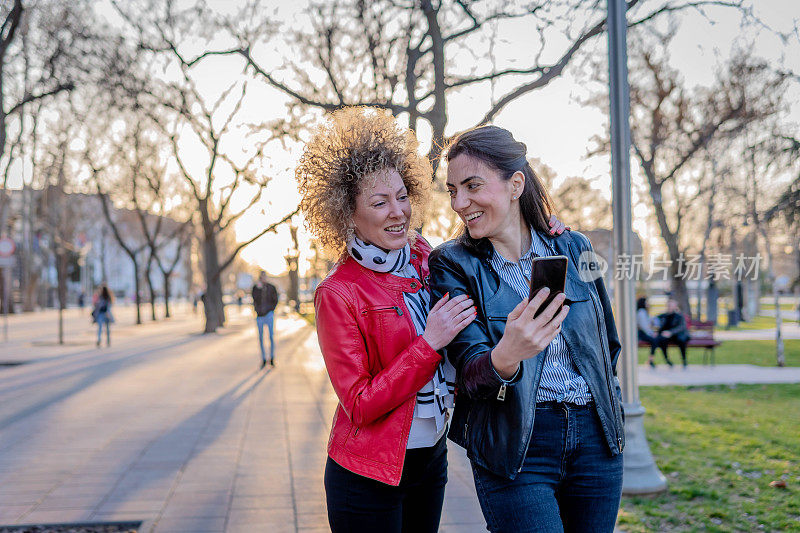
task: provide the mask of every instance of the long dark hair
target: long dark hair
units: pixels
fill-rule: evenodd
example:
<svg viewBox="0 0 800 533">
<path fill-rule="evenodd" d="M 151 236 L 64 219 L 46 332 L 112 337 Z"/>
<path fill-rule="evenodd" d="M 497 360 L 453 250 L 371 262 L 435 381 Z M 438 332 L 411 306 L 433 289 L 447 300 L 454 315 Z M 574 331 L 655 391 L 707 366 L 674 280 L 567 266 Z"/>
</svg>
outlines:
<svg viewBox="0 0 800 533">
<path fill-rule="evenodd" d="M 641 297 L 636 300 L 637 310 L 642 309 L 648 310 L 646 297 Z"/>
<path fill-rule="evenodd" d="M 108 302 L 113 302 L 113 298 L 112 293 L 111 293 L 106 285 L 101 286 L 101 292 L 100 297 Z"/>
<path fill-rule="evenodd" d="M 525 144 L 515 140 L 510 131 L 494 125 L 485 125 L 462 132 L 453 139 L 446 149 L 446 160 L 449 162 L 459 155 L 464 154 L 474 157 L 491 167 L 501 172 L 504 180 L 509 180 L 515 172 L 520 171 L 524 174 L 524 189 L 519 199 L 522 217 L 528 227 L 546 233 L 550 230 L 549 219 L 555 210 L 551 197 L 527 160 L 527 148 Z M 469 236 L 465 228 L 464 235 Z"/>
</svg>

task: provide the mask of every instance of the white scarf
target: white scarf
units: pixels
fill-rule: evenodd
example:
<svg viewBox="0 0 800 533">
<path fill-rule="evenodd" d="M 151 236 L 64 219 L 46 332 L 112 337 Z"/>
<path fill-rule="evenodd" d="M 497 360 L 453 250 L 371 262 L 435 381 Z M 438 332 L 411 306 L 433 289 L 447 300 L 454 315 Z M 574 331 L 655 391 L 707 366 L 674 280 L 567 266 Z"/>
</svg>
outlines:
<svg viewBox="0 0 800 533">
<path fill-rule="evenodd" d="M 414 324 L 417 335 L 421 335 L 425 329 L 430 301 L 429 289 L 425 287 L 416 269 L 410 262 L 410 247 L 408 243 L 402 248 L 395 250 L 386 250 L 353 236 L 348 240 L 347 247 L 348 253 L 353 259 L 366 268 L 377 272 L 388 273 L 405 278 L 412 278 L 421 281 L 419 290 L 415 292 L 403 292 L 404 301 Z M 421 418 L 435 418 L 437 431 L 441 432 L 446 422 L 446 409 L 454 407 L 454 392 L 456 371 L 446 358 L 439 365 L 431 380 L 422 387 L 418 393 L 414 416 Z"/>
</svg>

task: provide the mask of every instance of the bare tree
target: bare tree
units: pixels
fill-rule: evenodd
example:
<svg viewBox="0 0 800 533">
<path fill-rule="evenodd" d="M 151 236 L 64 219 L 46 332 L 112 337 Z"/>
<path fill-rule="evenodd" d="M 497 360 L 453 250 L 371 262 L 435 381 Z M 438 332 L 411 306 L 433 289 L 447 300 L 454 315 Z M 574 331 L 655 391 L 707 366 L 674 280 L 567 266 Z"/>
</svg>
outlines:
<svg viewBox="0 0 800 533">
<path fill-rule="evenodd" d="M 640 36 L 631 40 L 631 130 L 633 150 L 645 178 L 656 221 L 670 260 L 669 273 L 672 293 L 683 309 L 690 312 L 689 298 L 684 275 L 685 255 L 693 244 L 689 242 L 687 227 L 695 225 L 697 219 L 689 216 L 704 198 L 713 205 L 714 182 L 707 179 L 711 173 L 703 172 L 704 155 L 718 140 L 736 138 L 749 124 L 757 124 L 781 111 L 783 90 L 788 78 L 785 73 L 774 72 L 767 63 L 744 54 L 737 54 L 719 71 L 712 87 L 687 88 L 679 73 L 670 65 L 666 50 L 674 34 L 670 32 L 664 35 Z M 607 140 L 600 145 L 608 147 Z"/>
<path fill-rule="evenodd" d="M 181 186 L 179 179 L 169 179 L 165 162 L 160 154 L 159 145 L 163 139 L 153 131 L 144 131 L 141 119 L 136 122 L 126 144 L 131 149 L 127 163 L 133 170 L 131 177 L 133 207 L 141 226 L 141 230 L 147 244 L 149 252 L 145 268 L 145 278 L 149 287 L 152 320 L 156 320 L 155 303 L 156 298 L 151 276 L 152 263 L 156 264 L 162 276 L 165 310 L 165 317 L 169 318 L 170 277 L 178 265 L 191 235 L 192 223 L 192 212 L 180 214 L 183 222 L 169 218 L 166 205 L 170 202 L 189 200 L 188 192 Z M 173 209 L 171 214 L 178 215 L 178 209 Z"/>
<path fill-rule="evenodd" d="M 51 253 L 55 263 L 57 279 L 58 317 L 58 344 L 64 344 L 63 313 L 67 304 L 67 288 L 68 266 L 70 259 L 77 251 L 75 243 L 77 222 L 80 218 L 75 205 L 68 201 L 67 195 L 75 181 L 68 168 L 70 157 L 69 142 L 74 132 L 74 128 L 66 115 L 56 124 L 52 124 L 53 138 L 42 165 L 47 177 L 46 185 L 39 204 L 39 217 L 47 234 Z"/>
<path fill-rule="evenodd" d="M 40 177 L 46 173 L 38 153 L 41 148 L 53 150 L 38 138 L 37 129 L 41 116 L 60 112 L 59 95 L 66 93 L 75 94 L 79 88 L 112 83 L 126 76 L 127 64 L 116 52 L 118 37 L 96 18 L 96 3 L 89 0 L 11 0 L 0 4 L 0 163 L 4 167 L 0 199 L 0 227 L 9 216 L 8 205 L 9 169 L 16 175 L 22 174 L 23 198 L 21 212 L 13 214 L 21 223 L 22 240 L 20 250 L 22 271 L 21 284 L 24 310 L 33 310 L 40 268 L 33 232 L 38 223 L 33 219 L 35 187 L 44 187 Z M 26 172 L 19 173 L 24 163 Z"/>
<path fill-rule="evenodd" d="M 90 171 L 90 182 L 98 198 L 105 221 L 118 245 L 130 259 L 134 275 L 134 297 L 136 308 L 136 324 L 142 324 L 141 313 L 141 268 L 140 255 L 147 250 L 147 242 L 142 233 L 138 218 L 132 210 L 125 210 L 124 207 L 133 205 L 137 191 L 134 184 L 136 181 L 137 161 L 131 166 L 125 156 L 123 145 L 126 139 L 124 134 L 116 142 L 109 136 L 98 135 L 94 138 L 103 140 L 87 146 L 84 156 L 84 162 Z M 118 205 L 124 209 L 120 211 L 123 216 L 116 216 L 113 209 Z M 112 191 L 117 199 L 116 203 L 111 197 Z M 103 144 L 99 148 L 96 144 Z"/>
<path fill-rule="evenodd" d="M 569 177 L 558 186 L 550 189 L 552 198 L 555 202 L 559 217 L 575 229 L 582 230 L 592 230 L 600 228 L 610 229 L 612 225 L 611 214 L 611 201 L 605 198 L 599 190 L 593 187 L 590 180 L 578 177 Z"/>
<path fill-rule="evenodd" d="M 298 212 L 297 207 L 276 222 L 266 225 L 253 236 L 238 244 L 227 257 L 220 257 L 218 239 L 223 232 L 230 231 L 241 217 L 260 202 L 270 178 L 261 170 L 264 148 L 273 138 L 270 128 L 257 128 L 250 133 L 258 137 L 242 152 L 241 146 L 228 146 L 242 131 L 242 111 L 247 95 L 248 83 L 235 81 L 219 94 L 209 94 L 200 89 L 190 70 L 191 65 L 182 49 L 196 36 L 207 36 L 215 31 L 215 23 L 208 12 L 199 7 L 181 10 L 171 1 L 161 2 L 152 0 L 138 3 L 114 3 L 117 10 L 136 34 L 138 49 L 148 62 L 175 69 L 175 76 L 151 87 L 140 87 L 131 95 L 137 106 L 148 111 L 151 119 L 169 139 L 178 172 L 191 194 L 199 220 L 205 284 L 205 332 L 212 332 L 225 323 L 221 275 L 232 263 L 240 250 L 268 232 L 273 232 Z M 186 146 L 192 146 L 194 151 L 190 157 L 186 153 Z M 198 159 L 197 152 L 205 153 Z"/>
<path fill-rule="evenodd" d="M 448 97 L 470 87 L 492 87 L 493 97 L 475 125 L 490 122 L 513 101 L 545 86 L 563 74 L 568 65 L 606 31 L 605 3 L 570 0 L 515 2 L 428 0 L 401 2 L 394 0 L 337 0 L 310 4 L 311 25 L 301 29 L 295 24 L 280 27 L 277 21 L 253 17 L 258 1 L 251 3 L 225 24 L 239 44 L 228 49 L 209 50 L 187 61 L 190 66 L 205 58 L 226 55 L 239 55 L 258 78 L 290 98 L 286 121 L 276 127 L 279 132 L 295 135 L 308 123 L 307 110 L 331 111 L 346 105 L 376 106 L 407 117 L 412 131 L 422 127 L 430 131 L 432 139 L 428 154 L 436 172 L 448 122 Z M 514 57 L 502 62 L 473 52 L 493 45 L 498 36 L 495 25 L 510 21 L 524 23 L 537 38 L 525 52 L 523 65 Z M 742 1 L 664 1 L 652 3 L 628 0 L 630 25 L 645 24 L 666 14 L 713 5 L 741 7 Z M 259 60 L 261 49 L 268 49 L 272 35 L 291 35 L 291 45 L 275 51 L 290 50 L 293 57 L 284 56 L 283 67 Z M 458 70 L 451 59 L 458 55 L 462 56 Z"/>
<path fill-rule="evenodd" d="M 800 180 L 796 164 L 795 141 L 791 136 L 782 135 L 778 129 L 779 125 L 774 123 L 772 130 L 748 131 L 736 152 L 744 156 L 744 164 L 739 172 L 739 180 L 731 187 L 733 194 L 738 196 L 740 208 L 751 223 L 762 242 L 767 261 L 767 273 L 772 292 L 775 314 L 776 366 L 785 366 L 785 348 L 782 335 L 783 321 L 777 285 L 773 247 L 775 239 L 787 230 L 791 241 L 797 241 L 797 192 Z M 780 222 L 784 222 L 785 226 L 782 231 Z"/>
<path fill-rule="evenodd" d="M 782 152 L 787 161 L 787 167 L 794 177 L 785 187 L 783 191 L 773 205 L 765 212 L 765 220 L 769 222 L 783 219 L 789 232 L 795 236 L 794 244 L 797 261 L 798 277 L 792 282 L 792 288 L 800 288 L 800 139 L 794 136 L 785 134 L 780 136 L 784 146 Z M 800 322 L 800 309 L 798 309 L 798 319 Z"/>
</svg>

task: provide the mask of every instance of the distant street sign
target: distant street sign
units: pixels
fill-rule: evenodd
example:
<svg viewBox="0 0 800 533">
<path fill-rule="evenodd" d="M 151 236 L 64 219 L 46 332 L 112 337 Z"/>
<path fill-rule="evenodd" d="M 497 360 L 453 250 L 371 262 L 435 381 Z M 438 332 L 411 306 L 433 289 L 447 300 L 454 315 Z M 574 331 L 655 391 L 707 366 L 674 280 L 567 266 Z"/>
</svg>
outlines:
<svg viewBox="0 0 800 533">
<path fill-rule="evenodd" d="M 9 257 L 13 255 L 16 249 L 15 243 L 13 239 L 6 237 L 2 237 L 4 238 L 0 238 L 0 258 Z"/>
<path fill-rule="evenodd" d="M 15 263 L 14 257 L 12 256 L 6 257 L 0 256 L 0 268 L 3 267 L 14 267 Z"/>
</svg>

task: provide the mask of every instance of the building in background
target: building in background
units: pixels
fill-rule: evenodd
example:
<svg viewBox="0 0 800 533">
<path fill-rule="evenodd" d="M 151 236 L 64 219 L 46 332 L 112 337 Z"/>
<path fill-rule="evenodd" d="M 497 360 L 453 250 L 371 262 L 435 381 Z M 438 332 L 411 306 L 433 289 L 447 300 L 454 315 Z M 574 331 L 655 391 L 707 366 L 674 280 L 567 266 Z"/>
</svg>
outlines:
<svg viewBox="0 0 800 533">
<path fill-rule="evenodd" d="M 121 301 L 132 301 L 135 296 L 134 268 L 131 259 L 118 243 L 103 214 L 100 200 L 94 195 L 65 193 L 63 197 L 65 214 L 59 228 L 54 227 L 52 215 L 53 206 L 48 200 L 48 189 L 10 190 L 10 216 L 7 221 L 6 233 L 16 242 L 15 262 L 12 272 L 11 310 L 28 310 L 58 306 L 55 243 L 61 240 L 68 256 L 67 267 L 67 305 L 77 305 L 82 293 L 86 302 L 90 302 L 92 293 L 99 284 L 106 283 Z M 162 217 L 159 235 L 159 252 L 166 263 L 172 263 L 181 247 L 176 266 L 170 277 L 170 298 L 186 298 L 190 296 L 192 276 L 191 245 L 180 246 L 180 222 L 167 217 Z M 143 302 L 150 300 L 145 277 L 145 267 L 150 251 L 143 234 L 139 217 L 134 210 L 111 208 L 111 215 L 124 242 L 135 250 L 139 268 L 141 298 Z M 150 280 L 158 299 L 163 298 L 164 282 L 163 277 L 154 260 L 150 274 Z M 148 226 L 153 227 L 158 220 L 158 216 L 147 214 Z"/>
</svg>

